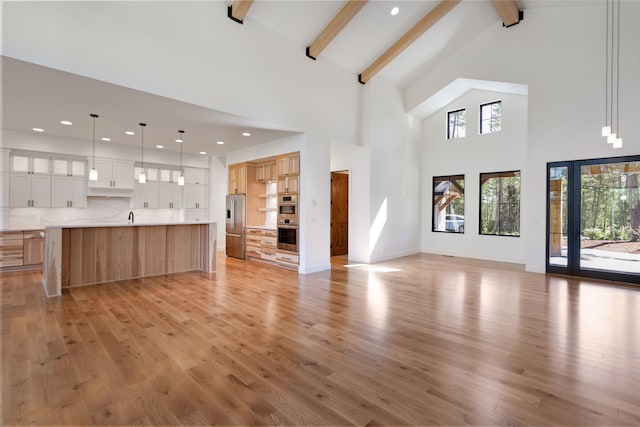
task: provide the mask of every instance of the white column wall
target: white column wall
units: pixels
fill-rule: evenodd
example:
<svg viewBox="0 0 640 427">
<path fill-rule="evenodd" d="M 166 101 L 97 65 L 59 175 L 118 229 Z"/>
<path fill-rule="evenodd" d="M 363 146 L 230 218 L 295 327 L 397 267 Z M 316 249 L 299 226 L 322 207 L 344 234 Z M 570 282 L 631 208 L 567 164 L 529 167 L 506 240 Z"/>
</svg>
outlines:
<svg viewBox="0 0 640 427">
<path fill-rule="evenodd" d="M 401 93 L 396 87 L 381 79 L 374 79 L 365 86 L 365 93 L 363 129 L 363 143 L 370 151 L 370 200 L 369 261 L 374 262 L 420 252 L 420 163 L 421 153 L 419 121 L 406 114 Z"/>
<path fill-rule="evenodd" d="M 406 90 L 406 104 L 408 109 L 414 108 L 457 77 L 527 84 L 529 88 L 526 160 L 527 177 L 522 186 L 523 229 L 526 248 L 525 262 L 527 270 L 543 272 L 545 267 L 546 163 L 551 161 L 631 155 L 640 153 L 640 123 L 637 119 L 637 101 L 640 97 L 640 55 L 637 50 L 640 37 L 640 2 L 623 0 L 620 27 L 620 134 L 623 138 L 624 148 L 615 151 L 600 135 L 605 113 L 605 2 L 568 2 L 549 8 L 533 8 L 525 10 L 525 18 L 519 25 L 506 29 L 496 24 Z"/>
</svg>

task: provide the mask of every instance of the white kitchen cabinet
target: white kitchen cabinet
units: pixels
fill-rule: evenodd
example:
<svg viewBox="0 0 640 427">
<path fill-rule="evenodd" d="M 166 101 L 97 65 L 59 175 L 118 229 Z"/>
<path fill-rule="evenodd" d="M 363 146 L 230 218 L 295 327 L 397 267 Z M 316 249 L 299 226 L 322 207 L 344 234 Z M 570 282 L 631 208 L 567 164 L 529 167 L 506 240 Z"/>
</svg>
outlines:
<svg viewBox="0 0 640 427">
<path fill-rule="evenodd" d="M 162 168 L 160 169 L 159 170 L 159 176 L 158 180 L 161 182 L 168 183 L 177 183 L 180 175 L 180 170 L 178 169 L 174 169 Z"/>
<path fill-rule="evenodd" d="M 87 208 L 87 192 L 86 179 L 82 176 L 63 176 L 53 175 L 51 178 L 51 207 L 56 208 L 72 207 L 75 208 Z"/>
<path fill-rule="evenodd" d="M 184 200 L 183 207 L 186 209 L 207 209 L 207 186 L 198 184 L 185 184 L 184 189 Z"/>
<path fill-rule="evenodd" d="M 182 208 L 183 186 L 180 186 L 175 183 L 162 182 L 159 183 L 158 196 L 158 207 L 166 209 L 167 208 L 171 208 L 178 209 Z"/>
<path fill-rule="evenodd" d="M 152 208 L 150 209 L 158 208 L 158 183 L 154 182 L 148 182 L 143 184 L 137 183 L 134 185 L 133 204 L 133 208 Z"/>
<path fill-rule="evenodd" d="M 51 191 L 50 187 L 51 179 L 50 175 L 34 175 L 27 173 L 12 173 L 10 179 L 10 207 L 15 208 L 30 207 L 43 208 L 47 208 L 51 206 Z"/>
<path fill-rule="evenodd" d="M 98 179 L 95 181 L 89 181 L 89 189 L 103 189 L 126 190 L 133 190 L 134 186 L 134 166 L 133 162 L 128 162 L 115 160 L 101 159 L 95 159 L 95 167 L 98 173 Z"/>
<path fill-rule="evenodd" d="M 20 173 L 50 175 L 50 158 L 44 155 L 18 154 L 13 154 L 11 157 L 11 172 Z"/>
<path fill-rule="evenodd" d="M 184 168 L 185 184 L 194 184 L 207 185 L 207 172 L 205 169 L 195 168 Z"/>
<path fill-rule="evenodd" d="M 52 175 L 67 176 L 86 177 L 86 160 L 80 160 L 57 158 L 53 158 L 51 162 L 52 170 Z"/>
</svg>

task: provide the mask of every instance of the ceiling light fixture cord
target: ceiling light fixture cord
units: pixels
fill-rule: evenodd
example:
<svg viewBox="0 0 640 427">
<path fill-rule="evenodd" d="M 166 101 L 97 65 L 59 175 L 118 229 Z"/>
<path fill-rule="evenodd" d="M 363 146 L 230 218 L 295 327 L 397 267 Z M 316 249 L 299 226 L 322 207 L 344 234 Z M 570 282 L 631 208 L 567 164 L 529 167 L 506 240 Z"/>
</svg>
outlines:
<svg viewBox="0 0 640 427">
<path fill-rule="evenodd" d="M 611 24 L 610 29 L 611 34 L 610 41 L 610 91 L 610 123 L 612 127 L 612 133 L 616 133 L 613 129 L 613 115 L 614 93 L 614 80 L 613 76 L 614 70 L 614 60 L 613 56 L 614 52 L 614 25 L 615 23 L 614 18 L 615 0 L 611 0 L 611 9 L 610 20 Z"/>
<path fill-rule="evenodd" d="M 620 1 L 618 0 L 617 3 L 617 12 L 616 45 L 616 133 L 619 139 L 620 138 L 619 119 L 619 92 L 620 58 Z"/>
<path fill-rule="evenodd" d="M 606 57 L 605 64 L 605 126 L 609 124 L 609 87 L 609 18 L 609 6 L 610 0 L 607 0 L 606 5 L 606 33 L 605 56 Z"/>
<path fill-rule="evenodd" d="M 90 115 L 93 119 L 93 169 L 95 169 L 95 119 L 100 116 L 94 114 L 90 114 Z"/>
</svg>

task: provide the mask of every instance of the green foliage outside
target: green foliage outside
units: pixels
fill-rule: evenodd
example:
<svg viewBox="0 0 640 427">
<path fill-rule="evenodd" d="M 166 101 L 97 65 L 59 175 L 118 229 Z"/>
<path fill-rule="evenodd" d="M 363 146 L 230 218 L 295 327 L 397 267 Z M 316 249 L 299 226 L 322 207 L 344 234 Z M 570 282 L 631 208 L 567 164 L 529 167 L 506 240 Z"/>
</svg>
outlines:
<svg viewBox="0 0 640 427">
<path fill-rule="evenodd" d="M 481 234 L 497 235 L 520 236 L 520 175 L 515 176 L 505 177 L 499 177 L 488 179 L 481 187 L 481 225 L 480 223 Z"/>
</svg>

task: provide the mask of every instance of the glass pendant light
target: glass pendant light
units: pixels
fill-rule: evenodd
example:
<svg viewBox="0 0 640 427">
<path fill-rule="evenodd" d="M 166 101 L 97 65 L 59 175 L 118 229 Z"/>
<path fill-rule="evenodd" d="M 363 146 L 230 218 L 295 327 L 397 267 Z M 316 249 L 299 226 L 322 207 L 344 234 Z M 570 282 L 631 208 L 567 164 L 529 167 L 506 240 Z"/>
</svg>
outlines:
<svg viewBox="0 0 640 427">
<path fill-rule="evenodd" d="M 146 176 L 144 170 L 144 127 L 147 125 L 144 123 L 139 123 L 139 124 L 141 128 L 141 172 L 138 180 L 140 184 L 142 184 L 146 183 Z"/>
<path fill-rule="evenodd" d="M 95 119 L 99 117 L 97 114 L 90 114 L 90 118 L 91 116 L 93 120 L 93 164 L 91 170 L 90 168 L 89 176 L 89 180 L 92 181 L 97 181 L 98 177 L 98 173 L 95 167 Z"/>
<path fill-rule="evenodd" d="M 178 185 L 180 186 L 184 186 L 185 182 L 184 176 L 183 173 L 183 168 L 182 164 L 183 156 L 184 133 L 184 130 L 179 130 L 180 135 L 179 140 L 181 141 L 180 144 L 180 174 L 178 178 Z"/>
</svg>

